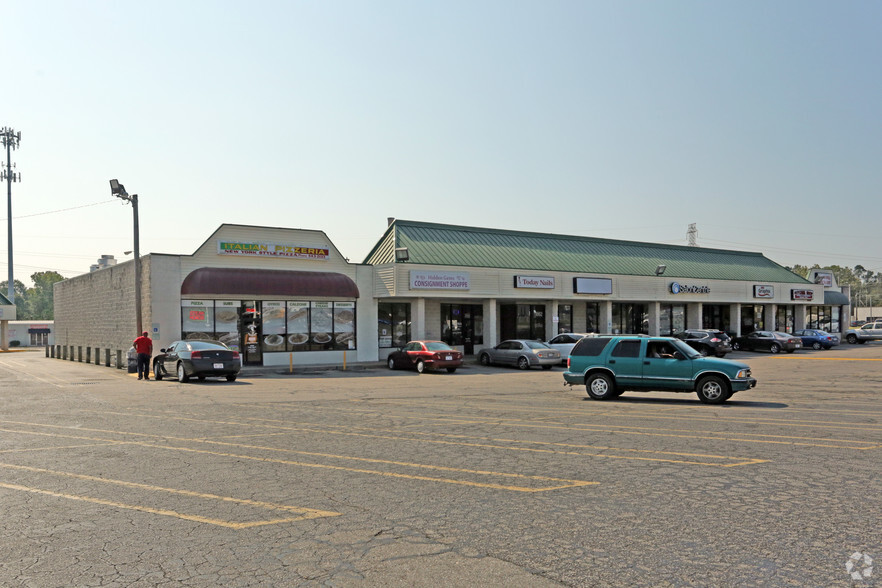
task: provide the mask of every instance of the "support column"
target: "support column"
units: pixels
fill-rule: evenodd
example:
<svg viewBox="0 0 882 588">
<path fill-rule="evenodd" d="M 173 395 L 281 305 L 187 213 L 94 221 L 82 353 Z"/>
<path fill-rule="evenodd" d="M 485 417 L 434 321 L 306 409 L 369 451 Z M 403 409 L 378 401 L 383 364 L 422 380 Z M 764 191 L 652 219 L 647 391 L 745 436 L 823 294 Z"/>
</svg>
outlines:
<svg viewBox="0 0 882 588">
<path fill-rule="evenodd" d="M 425 305 L 425 298 L 417 298 L 414 304 L 411 320 L 412 320 L 412 338 L 415 340 L 420 340 L 425 339 L 426 326 Z"/>
<path fill-rule="evenodd" d="M 806 328 L 806 305 L 795 305 L 794 312 L 794 330 L 801 330 Z"/>
<path fill-rule="evenodd" d="M 734 303 L 729 305 L 729 320 L 730 330 L 738 336 L 742 336 L 741 327 L 741 303 Z"/>
<path fill-rule="evenodd" d="M 497 299 L 488 299 L 483 303 L 484 321 L 484 347 L 493 347 L 499 343 L 498 333 L 499 331 L 498 326 Z"/>
<path fill-rule="evenodd" d="M 660 303 L 657 301 L 653 301 L 648 303 L 648 319 L 649 323 L 648 328 L 648 334 L 651 336 L 656 336 L 660 335 Z"/>
<path fill-rule="evenodd" d="M 702 303 L 694 303 L 687 303 L 686 308 L 686 329 L 702 329 Z"/>
<path fill-rule="evenodd" d="M 612 321 L 612 301 L 605 300 L 600 303 L 600 325 L 598 325 L 602 334 L 613 334 Z"/>
</svg>

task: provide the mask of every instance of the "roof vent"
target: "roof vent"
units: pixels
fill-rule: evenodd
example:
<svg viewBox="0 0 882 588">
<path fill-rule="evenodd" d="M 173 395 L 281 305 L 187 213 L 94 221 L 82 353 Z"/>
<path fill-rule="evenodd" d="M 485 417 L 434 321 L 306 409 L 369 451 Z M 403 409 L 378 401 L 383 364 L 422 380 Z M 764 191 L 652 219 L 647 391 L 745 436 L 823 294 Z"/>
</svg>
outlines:
<svg viewBox="0 0 882 588">
<path fill-rule="evenodd" d="M 395 218 L 393 217 L 387 217 L 387 221 L 388 225 L 386 226 L 391 226 L 391 225 L 395 220 Z"/>
</svg>

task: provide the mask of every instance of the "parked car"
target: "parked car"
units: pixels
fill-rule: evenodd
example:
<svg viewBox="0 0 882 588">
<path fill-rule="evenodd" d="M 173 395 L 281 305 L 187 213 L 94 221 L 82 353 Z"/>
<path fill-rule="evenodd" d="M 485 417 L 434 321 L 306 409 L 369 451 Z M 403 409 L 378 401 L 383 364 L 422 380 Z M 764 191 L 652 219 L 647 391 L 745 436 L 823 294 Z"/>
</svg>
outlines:
<svg viewBox="0 0 882 588">
<path fill-rule="evenodd" d="M 703 356 L 712 355 L 722 358 L 728 353 L 732 351 L 731 342 L 729 335 L 722 331 L 716 330 L 696 330 L 690 329 L 679 333 L 676 333 L 672 336 L 682 340 L 698 352 Z"/>
<path fill-rule="evenodd" d="M 561 333 L 546 342 L 548 346 L 559 351 L 561 355 L 561 363 L 566 363 L 567 358 L 575 344 L 582 338 L 589 335 L 587 334 L 575 333 Z"/>
<path fill-rule="evenodd" d="M 179 382 L 186 383 L 191 377 L 195 377 L 201 381 L 208 377 L 224 377 L 231 382 L 235 381 L 241 369 L 241 361 L 239 353 L 219 342 L 190 340 L 192 341 L 175 341 L 167 348 L 160 350 L 160 354 L 153 359 L 153 371 L 156 380 L 161 380 L 165 377 L 174 374 Z"/>
<path fill-rule="evenodd" d="M 811 347 L 816 350 L 832 348 L 840 343 L 839 337 L 828 333 L 824 331 L 815 329 L 807 329 L 803 330 L 796 330 L 793 335 L 800 338 L 804 347 Z"/>
<path fill-rule="evenodd" d="M 616 397 L 627 391 L 652 391 L 695 392 L 702 403 L 717 404 L 724 402 L 737 392 L 756 387 L 756 379 L 752 377 L 750 367 L 743 363 L 724 359 L 704 357 L 680 339 L 668 337 L 639 337 L 629 336 L 607 336 L 580 339 L 570 354 L 567 371 L 563 374 L 566 385 L 585 385 L 588 394 L 592 399 L 605 400 Z"/>
<path fill-rule="evenodd" d="M 494 347 L 480 350 L 479 355 L 480 364 L 487 366 L 495 364 L 504 365 L 513 365 L 523 370 L 536 366 L 540 366 L 547 371 L 561 362 L 561 353 L 557 350 L 550 347 L 544 342 L 529 340 L 505 340 Z"/>
<path fill-rule="evenodd" d="M 461 366 L 463 361 L 463 354 L 453 349 L 445 343 L 440 341 L 411 341 L 401 348 L 391 353 L 387 359 L 388 369 L 414 369 L 420 374 L 426 369 L 436 370 L 445 369 L 450 373 L 455 372 L 457 368 Z"/>
<path fill-rule="evenodd" d="M 882 321 L 870 322 L 856 328 L 852 328 L 847 331 L 845 336 L 846 340 L 849 344 L 863 344 L 869 341 L 882 340 Z"/>
<path fill-rule="evenodd" d="M 736 337 L 732 339 L 732 346 L 733 350 L 748 350 L 753 351 L 766 350 L 774 354 L 783 350 L 788 353 L 792 353 L 796 350 L 802 348 L 802 342 L 800 338 L 783 332 L 763 331 L 755 331 L 745 336 Z"/>
</svg>

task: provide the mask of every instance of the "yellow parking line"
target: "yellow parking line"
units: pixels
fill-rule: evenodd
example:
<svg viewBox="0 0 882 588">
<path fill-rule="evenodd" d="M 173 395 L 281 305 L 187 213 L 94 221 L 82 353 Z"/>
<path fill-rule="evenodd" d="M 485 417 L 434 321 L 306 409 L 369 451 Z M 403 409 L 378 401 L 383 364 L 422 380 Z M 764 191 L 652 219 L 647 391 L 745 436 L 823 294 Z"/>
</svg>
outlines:
<svg viewBox="0 0 882 588">
<path fill-rule="evenodd" d="M 501 422 L 498 418 L 484 417 L 488 420 L 479 420 L 472 418 L 403 415 L 397 414 L 396 418 L 439 421 L 438 425 L 463 424 L 481 424 L 506 425 L 514 427 L 537 428 L 551 428 L 557 430 L 571 430 L 627 434 L 634 430 L 633 434 L 649 436 L 663 436 L 684 438 L 707 439 L 756 443 L 782 444 L 863 450 L 876 448 L 875 442 L 865 441 L 761 434 L 757 433 L 745 433 L 753 437 L 768 437 L 776 440 L 756 439 L 737 437 L 721 437 L 729 433 L 713 431 L 691 431 L 683 429 L 666 429 L 662 428 L 597 425 L 583 423 L 576 425 L 569 425 L 565 423 L 556 423 L 544 422 L 540 424 L 534 424 L 517 419 L 507 419 Z M 796 440 L 808 439 L 815 441 L 828 441 L 838 443 L 867 444 L 874 444 L 870 447 L 857 447 L 846 445 L 837 445 L 814 443 L 805 443 L 797 441 L 783 441 L 779 439 Z M 656 433 L 648 433 L 644 431 L 664 431 L 690 434 Z"/>
<path fill-rule="evenodd" d="M 176 441 L 208 443 L 276 452 L 391 465 L 429 470 L 453 472 L 489 477 L 498 477 L 559 483 L 553 486 L 538 488 L 483 482 L 476 482 L 447 478 L 398 473 L 278 459 L 175 446 L 169 446 L 137 441 L 116 441 L 116 443 L 173 451 L 186 452 L 298 466 L 360 473 L 405 479 L 409 479 L 524 492 L 540 492 L 598 484 L 598 482 L 557 478 L 553 477 L 469 469 L 368 458 L 256 446 L 250 446 L 212 441 L 106 430 L 64 426 L 17 422 L 16 424 L 88 431 L 158 438 Z M 42 435 L 95 440 L 91 438 L 58 434 L 36 433 Z M 30 431 L 10 431 L 29 435 Z"/>
<path fill-rule="evenodd" d="M 60 493 L 42 489 L 0 482 L 0 487 L 17 490 L 94 503 L 126 509 L 179 518 L 187 520 L 238 529 L 326 517 L 339 516 L 341 513 L 292 506 L 183 490 L 67 472 L 14 464 L 0 463 L 0 468 L 5 468 L 36 473 L 60 476 L 157 492 L 162 492 L 204 499 L 229 502 L 265 509 L 295 512 L 298 516 L 261 521 L 245 522 L 234 522 L 181 513 L 175 511 L 122 503 L 93 497 Z"/>
<path fill-rule="evenodd" d="M 325 429 L 294 427 L 287 425 L 259 425 L 261 426 L 295 432 L 311 432 L 385 439 L 390 440 L 403 440 L 437 444 L 466 446 L 491 449 L 569 455 L 576 455 L 614 459 L 626 459 L 720 467 L 731 467 L 735 465 L 750 465 L 769 461 L 761 459 L 696 454 L 655 450 L 623 449 L 600 446 L 580 446 L 587 449 L 595 449 L 652 453 L 685 457 L 702 457 L 736 461 L 734 464 L 722 464 L 704 461 L 651 457 L 619 455 L 531 448 L 525 447 L 509 447 L 498 445 L 429 439 L 417 439 L 406 437 L 376 434 L 376 429 L 356 427 L 374 431 L 374 433 L 359 433 L 348 431 L 336 431 Z M 220 421 L 168 415 L 159 416 L 147 414 L 133 415 L 136 416 L 150 418 L 178 420 L 192 422 L 254 427 L 254 423 L 246 423 L 231 421 Z M 193 441 L 237 447 L 267 449 L 263 447 L 221 442 L 206 438 L 190 439 L 174 438 L 180 440 Z M 469 436 L 462 436 L 458 438 L 480 439 L 485 441 L 519 443 L 523 444 L 532 443 L 538 445 L 543 443 L 537 442 Z M 412 434 L 432 435 L 436 437 L 449 436 L 438 433 L 423 433 L 407 431 Z M 379 431 L 399 433 L 398 431 L 380 429 Z M 321 427 L 326 425 L 311 425 Z M 563 447 L 567 444 L 558 444 Z M 575 445 L 569 447 L 581 447 Z"/>
</svg>

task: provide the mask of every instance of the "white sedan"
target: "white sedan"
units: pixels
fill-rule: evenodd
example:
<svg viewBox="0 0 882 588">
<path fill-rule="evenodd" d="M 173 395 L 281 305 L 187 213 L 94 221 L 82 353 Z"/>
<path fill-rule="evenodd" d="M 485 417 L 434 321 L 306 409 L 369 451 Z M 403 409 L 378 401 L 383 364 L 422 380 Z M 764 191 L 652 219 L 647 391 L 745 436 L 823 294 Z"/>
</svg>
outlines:
<svg viewBox="0 0 882 588">
<path fill-rule="evenodd" d="M 559 351 L 561 356 L 561 363 L 565 364 L 575 344 L 582 338 L 590 335 L 579 333 L 561 333 L 545 343 L 549 346 Z"/>
</svg>

